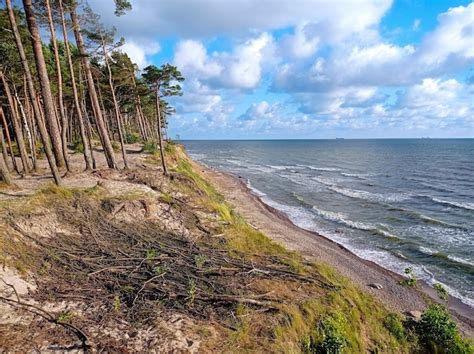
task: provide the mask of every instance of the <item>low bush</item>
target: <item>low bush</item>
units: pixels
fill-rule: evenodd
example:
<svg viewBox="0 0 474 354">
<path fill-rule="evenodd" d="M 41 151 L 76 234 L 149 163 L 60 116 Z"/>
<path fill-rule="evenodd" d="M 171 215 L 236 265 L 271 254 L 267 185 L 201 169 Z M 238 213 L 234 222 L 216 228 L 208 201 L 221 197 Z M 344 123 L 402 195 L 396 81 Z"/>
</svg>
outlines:
<svg viewBox="0 0 474 354">
<path fill-rule="evenodd" d="M 423 314 L 420 321 L 416 324 L 415 329 L 416 333 L 419 337 L 420 343 L 427 351 L 437 353 L 454 353 L 458 354 L 465 353 L 474 353 L 474 346 L 466 340 L 462 338 L 458 330 L 456 323 L 451 319 L 447 309 L 443 305 L 435 304 L 429 307 Z"/>
<path fill-rule="evenodd" d="M 140 141 L 140 137 L 139 134 L 135 133 L 127 133 L 125 137 L 125 142 L 128 144 L 132 144 L 136 143 Z"/>
</svg>

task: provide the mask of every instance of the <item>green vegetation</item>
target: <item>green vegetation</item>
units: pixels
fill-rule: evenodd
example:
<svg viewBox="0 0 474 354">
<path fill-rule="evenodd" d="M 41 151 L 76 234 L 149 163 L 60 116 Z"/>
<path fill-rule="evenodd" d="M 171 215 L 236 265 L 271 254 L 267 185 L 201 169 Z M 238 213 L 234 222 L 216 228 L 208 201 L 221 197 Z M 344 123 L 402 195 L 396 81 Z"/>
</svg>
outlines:
<svg viewBox="0 0 474 354">
<path fill-rule="evenodd" d="M 412 287 L 416 287 L 417 285 L 417 280 L 413 272 L 413 268 L 409 267 L 404 270 L 404 271 L 407 276 L 407 278 L 400 281 L 400 284 L 404 286 Z"/>
<path fill-rule="evenodd" d="M 469 342 L 463 339 L 460 334 L 455 323 L 450 317 L 447 309 L 441 305 L 435 304 L 429 307 L 423 314 L 421 320 L 415 324 L 415 330 L 423 347 L 432 352 L 436 353 L 440 352 L 451 353 L 474 353 L 474 346 Z"/>
<path fill-rule="evenodd" d="M 139 134 L 135 133 L 127 133 L 125 137 L 125 142 L 128 144 L 132 144 L 136 143 L 140 141 L 140 137 Z"/>
<path fill-rule="evenodd" d="M 437 292 L 439 298 L 444 301 L 448 301 L 448 299 L 449 295 L 445 287 L 443 287 L 443 285 L 439 283 L 435 283 L 433 286 L 434 288 Z"/>
<path fill-rule="evenodd" d="M 386 317 L 384 321 L 384 325 L 391 334 L 400 341 L 402 341 L 406 339 L 406 330 L 402 320 L 401 316 L 397 314 L 391 313 Z"/>
</svg>

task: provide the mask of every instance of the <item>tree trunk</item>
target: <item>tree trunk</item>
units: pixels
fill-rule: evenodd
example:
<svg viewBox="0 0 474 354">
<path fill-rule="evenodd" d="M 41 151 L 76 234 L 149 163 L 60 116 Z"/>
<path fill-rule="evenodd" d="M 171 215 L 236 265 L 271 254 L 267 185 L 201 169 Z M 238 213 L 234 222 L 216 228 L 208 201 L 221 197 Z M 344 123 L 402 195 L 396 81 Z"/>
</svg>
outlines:
<svg viewBox="0 0 474 354">
<path fill-rule="evenodd" d="M 63 89 L 61 67 L 56 36 L 52 14 L 49 0 L 45 0 L 45 3 L 48 15 L 48 20 L 51 36 L 51 40 L 53 45 L 53 49 L 56 67 L 57 76 L 58 82 L 58 92 L 59 114 L 60 119 L 61 123 L 61 131 L 62 151 L 65 162 L 66 167 L 69 172 L 70 170 L 67 151 L 67 119 L 64 105 L 63 94 Z"/>
<path fill-rule="evenodd" d="M 18 104 L 21 116 L 23 121 L 23 125 L 25 129 L 30 149 L 32 162 L 33 166 L 33 170 L 37 170 L 37 164 L 35 151 L 35 147 L 33 143 L 32 135 L 28 124 L 26 115 L 22 104 L 16 91 L 15 93 L 15 98 Z"/>
<path fill-rule="evenodd" d="M 4 89 L 10 108 L 10 115 L 18 147 L 23 168 L 23 173 L 28 175 L 29 171 L 28 154 L 26 148 L 20 119 L 18 116 L 14 101 L 11 92 L 9 85 L 4 74 L 0 70 L 0 81 L 2 82 Z"/>
<path fill-rule="evenodd" d="M 64 16 L 64 11 L 62 3 L 62 0 L 59 0 L 59 7 L 61 18 L 62 29 L 64 42 L 70 75 L 73 94 L 75 111 L 78 119 L 80 133 L 83 144 L 83 152 L 86 165 L 86 170 L 92 169 L 92 162 L 90 144 L 89 140 L 87 136 L 84 124 L 84 118 L 81 110 L 75 76 L 71 53 L 70 50 L 66 24 Z"/>
<path fill-rule="evenodd" d="M 162 130 L 161 123 L 160 101 L 159 94 L 159 90 L 157 87 L 156 92 L 156 103 L 157 117 L 158 133 L 158 137 L 160 150 L 160 154 L 162 162 L 163 172 L 164 175 L 168 175 L 166 164 L 164 156 L 164 150 L 162 137 L 161 130 Z"/>
<path fill-rule="evenodd" d="M 40 133 L 43 145 L 48 161 L 51 170 L 56 184 L 61 184 L 61 179 L 56 164 L 55 156 L 53 154 L 50 146 L 48 133 L 42 119 L 40 110 L 36 100 L 36 95 L 31 74 L 21 40 L 11 2 L 11 0 L 6 0 L 6 4 L 8 9 L 9 18 L 23 67 L 27 80 L 29 96 L 34 110 L 34 114 Z"/>
<path fill-rule="evenodd" d="M 7 160 L 8 162 L 8 155 L 6 143 L 5 138 L 3 132 L 3 127 L 0 127 L 0 142 L 2 146 L 2 154 L 8 168 Z"/>
<path fill-rule="evenodd" d="M 23 5 L 30 34 L 39 81 L 41 89 L 41 94 L 43 101 L 43 105 L 46 123 L 49 131 L 54 153 L 58 167 L 65 166 L 65 161 L 61 137 L 58 126 L 56 112 L 53 101 L 50 84 L 43 52 L 42 48 L 42 44 L 34 12 L 32 6 L 32 0 L 23 0 Z"/>
<path fill-rule="evenodd" d="M 85 48 L 77 16 L 75 7 L 72 7 L 70 11 L 70 15 L 72 22 L 76 41 L 80 56 L 82 57 L 88 88 L 91 103 L 95 112 L 96 117 L 97 128 L 107 162 L 109 168 L 116 168 L 115 158 L 113 148 L 108 134 L 105 125 L 102 113 L 100 107 L 91 71 L 90 63 Z"/>
<path fill-rule="evenodd" d="M 14 169 L 17 173 L 20 173 L 19 169 L 17 165 L 15 157 L 13 152 L 11 139 L 7 122 L 1 105 L 0 106 L 0 115 L 2 119 L 2 123 L 5 130 L 5 136 L 6 136 L 12 162 L 12 165 Z"/>
<path fill-rule="evenodd" d="M 9 172 L 8 167 L 5 160 L 3 155 L 0 155 L 0 175 L 5 184 L 10 185 L 12 184 L 12 180 Z"/>
<path fill-rule="evenodd" d="M 103 51 L 104 59 L 108 72 L 108 79 L 113 101 L 118 130 L 119 138 L 121 146 L 121 150 L 125 169 L 128 169 L 128 165 L 125 146 L 123 133 L 122 126 L 122 121 L 119 106 L 116 98 L 114 86 L 113 84 L 112 73 L 109 62 L 108 57 L 106 50 L 104 41 L 102 39 L 102 47 Z"/>
</svg>

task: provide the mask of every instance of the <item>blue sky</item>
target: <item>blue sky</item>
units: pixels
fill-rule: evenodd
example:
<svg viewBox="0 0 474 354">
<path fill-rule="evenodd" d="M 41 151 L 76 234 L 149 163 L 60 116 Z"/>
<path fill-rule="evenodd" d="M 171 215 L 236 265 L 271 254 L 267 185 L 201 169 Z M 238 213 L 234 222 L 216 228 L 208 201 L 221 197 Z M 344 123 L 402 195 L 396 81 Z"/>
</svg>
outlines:
<svg viewBox="0 0 474 354">
<path fill-rule="evenodd" d="M 132 0 L 133 10 L 120 18 L 113 16 L 113 0 L 89 0 L 91 7 L 100 14 L 107 25 L 114 26 L 127 42 L 123 48 L 141 68 L 149 64 L 174 63 L 186 77 L 183 96 L 172 101 L 178 112 L 170 119 L 170 136 L 192 139 L 336 138 L 431 137 L 474 137 L 474 34 L 474 5 L 473 1 L 363 0 Z"/>
</svg>

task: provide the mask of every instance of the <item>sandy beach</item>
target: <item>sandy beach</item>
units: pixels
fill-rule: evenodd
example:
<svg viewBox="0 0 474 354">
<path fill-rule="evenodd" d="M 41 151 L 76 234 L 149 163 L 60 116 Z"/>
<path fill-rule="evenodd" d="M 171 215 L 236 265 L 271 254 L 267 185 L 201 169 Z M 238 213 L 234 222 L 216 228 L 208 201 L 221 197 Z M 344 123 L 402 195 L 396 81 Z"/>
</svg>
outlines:
<svg viewBox="0 0 474 354">
<path fill-rule="evenodd" d="M 199 165 L 203 173 L 216 185 L 218 189 L 238 212 L 245 217 L 248 222 L 274 240 L 292 250 L 299 252 L 309 259 L 318 262 L 323 262 L 333 267 L 341 274 L 351 279 L 361 289 L 370 293 L 386 305 L 391 310 L 404 313 L 410 311 L 422 311 L 426 306 L 427 301 L 439 301 L 433 288 L 424 283 L 419 281 L 416 289 L 403 286 L 399 284 L 402 276 L 386 269 L 373 262 L 360 258 L 342 246 L 316 233 L 302 229 L 293 224 L 285 215 L 262 202 L 246 185 L 244 179 L 200 165 Z M 457 318 L 462 329 L 468 336 L 472 336 L 474 324 L 474 309 L 455 298 L 449 297 L 449 308 L 453 316 Z M 384 288 L 380 289 L 373 288 L 374 284 L 380 284 Z"/>
</svg>

